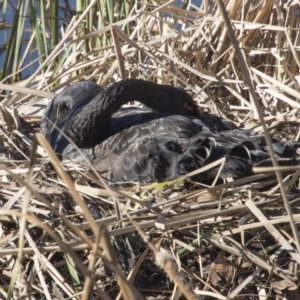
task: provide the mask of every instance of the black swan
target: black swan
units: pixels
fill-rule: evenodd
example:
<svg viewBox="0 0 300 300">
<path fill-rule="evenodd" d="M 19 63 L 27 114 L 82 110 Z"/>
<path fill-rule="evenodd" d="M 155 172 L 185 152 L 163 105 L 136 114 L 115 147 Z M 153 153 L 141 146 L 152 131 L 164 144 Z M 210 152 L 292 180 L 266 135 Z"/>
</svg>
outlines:
<svg viewBox="0 0 300 300">
<path fill-rule="evenodd" d="M 85 156 L 98 171 L 105 171 L 104 176 L 110 183 L 137 182 L 146 183 L 173 180 L 187 173 L 210 163 L 222 157 L 226 157 L 226 162 L 220 174 L 220 178 L 229 177 L 243 177 L 251 174 L 253 165 L 271 164 L 263 136 L 251 135 L 250 131 L 239 129 L 232 123 L 216 116 L 200 112 L 192 98 L 185 91 L 166 85 L 161 85 L 138 79 L 127 79 L 116 83 L 105 89 L 90 81 L 78 82 L 67 87 L 50 102 L 44 114 L 41 124 L 41 131 L 59 156 L 80 163 L 86 164 Z M 278 161 L 283 164 L 294 164 L 298 143 L 293 142 L 286 144 L 273 138 L 273 147 L 278 157 Z M 214 178 L 218 172 L 219 166 L 198 175 L 196 179 L 204 181 Z M 136 99 L 148 107 L 146 108 L 131 107 L 121 108 L 123 104 Z M 74 143 L 81 149 L 82 155 L 74 148 Z M 71 139 L 71 144 L 65 135 Z"/>
</svg>

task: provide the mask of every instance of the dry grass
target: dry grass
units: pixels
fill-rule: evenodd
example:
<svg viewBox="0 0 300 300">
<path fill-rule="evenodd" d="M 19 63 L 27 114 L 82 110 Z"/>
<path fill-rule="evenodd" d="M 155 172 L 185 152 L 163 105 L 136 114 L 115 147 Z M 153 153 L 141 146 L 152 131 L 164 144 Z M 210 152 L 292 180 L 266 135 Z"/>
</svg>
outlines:
<svg viewBox="0 0 300 300">
<path fill-rule="evenodd" d="M 203 1 L 202 8 L 189 7 L 189 11 L 177 8 L 171 1 L 148 1 L 146 5 L 136 5 L 129 17 L 112 25 L 81 35 L 81 27 L 94 2 L 78 17 L 74 17 L 64 31 L 61 41 L 31 77 L 15 85 L 8 85 L 9 77 L 0 84 L 0 88 L 9 92 L 1 102 L 1 148 L 3 153 L 0 170 L 1 179 L 0 240 L 0 298 L 31 299 L 143 299 L 284 299 L 299 299 L 299 271 L 300 259 L 297 224 L 300 220 L 298 179 L 300 172 L 297 168 L 256 169 L 253 176 L 237 180 L 229 179 L 221 184 L 216 181 L 212 186 L 204 186 L 185 177 L 175 182 L 144 186 L 140 185 L 125 190 L 115 190 L 109 187 L 96 174 L 87 174 L 81 169 L 69 163 L 61 164 L 41 134 L 33 136 L 38 130 L 41 113 L 46 103 L 41 97 L 49 97 L 71 82 L 84 79 L 93 80 L 105 87 L 121 78 L 142 78 L 160 83 L 183 87 L 189 91 L 202 109 L 227 118 L 245 128 L 251 128 L 256 133 L 264 133 L 264 126 L 271 133 L 286 139 L 299 140 L 299 49 L 299 6 L 296 2 L 260 1 L 244 2 L 234 0 L 225 3 L 234 35 L 225 21 L 220 6 Z M 84 53 L 83 43 L 89 43 L 93 50 Z M 189 188 L 182 184 L 185 180 L 190 182 Z M 238 49 L 234 48 L 234 36 L 237 40 Z M 130 28 L 130 36 L 125 34 L 125 28 Z M 100 39 L 102 46 L 93 49 Z M 256 97 L 259 101 L 259 108 L 255 102 Z"/>
</svg>

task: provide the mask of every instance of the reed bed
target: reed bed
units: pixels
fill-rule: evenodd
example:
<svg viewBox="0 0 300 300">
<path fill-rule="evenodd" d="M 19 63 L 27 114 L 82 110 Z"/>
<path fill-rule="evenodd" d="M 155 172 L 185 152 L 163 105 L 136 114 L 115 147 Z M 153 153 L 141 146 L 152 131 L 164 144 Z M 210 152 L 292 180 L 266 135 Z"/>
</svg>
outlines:
<svg viewBox="0 0 300 300">
<path fill-rule="evenodd" d="M 299 63 L 299 3 L 284 1 L 240 1 L 212 2 L 204 1 L 199 8 L 186 1 L 180 8 L 171 1 L 133 1 L 93 1 L 82 4 L 81 11 L 50 33 L 50 47 L 46 40 L 40 39 L 45 49 L 39 60 L 39 67 L 27 78 L 20 81 L 21 73 L 29 67 L 24 56 L 19 67 L 9 69 L 9 58 L 0 86 L 2 90 L 1 112 L 0 257 L 0 299 L 275 299 L 299 299 L 299 269 L 300 261 L 298 224 L 300 220 L 299 167 L 282 168 L 275 164 L 268 168 L 255 168 L 252 176 L 235 180 L 231 178 L 205 186 L 190 179 L 190 174 L 173 182 L 134 185 L 128 188 L 115 189 L 107 185 L 98 174 L 84 172 L 83 168 L 68 162 L 60 162 L 43 136 L 38 133 L 41 115 L 48 101 L 66 85 L 79 80 L 92 80 L 105 87 L 123 78 L 141 78 L 163 84 L 170 84 L 186 89 L 204 111 L 228 118 L 243 128 L 251 128 L 255 134 L 276 135 L 283 139 L 299 140 Z M 40 26 L 45 29 L 57 7 L 45 6 L 43 17 L 34 19 L 31 35 L 43 37 Z M 30 55 L 30 49 L 38 43 L 33 37 L 25 55 Z"/>
</svg>

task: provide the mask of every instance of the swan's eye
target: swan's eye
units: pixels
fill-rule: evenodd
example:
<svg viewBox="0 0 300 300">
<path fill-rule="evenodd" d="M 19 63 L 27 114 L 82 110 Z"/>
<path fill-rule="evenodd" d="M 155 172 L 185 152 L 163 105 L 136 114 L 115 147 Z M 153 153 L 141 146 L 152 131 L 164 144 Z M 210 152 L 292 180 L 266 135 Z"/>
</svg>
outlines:
<svg viewBox="0 0 300 300">
<path fill-rule="evenodd" d="M 62 103 L 60 107 L 61 110 L 70 109 L 69 105 L 66 103 Z"/>
<path fill-rule="evenodd" d="M 148 153 L 148 158 L 152 159 L 153 158 L 153 154 L 151 152 L 149 155 Z"/>
<path fill-rule="evenodd" d="M 189 103 L 185 102 L 183 105 L 189 112 L 192 116 L 193 115 L 195 114 L 195 110 L 193 106 L 192 108 L 191 104 L 190 106 Z"/>
<path fill-rule="evenodd" d="M 166 148 L 170 151 L 174 152 L 175 150 L 175 146 L 174 142 L 171 141 L 166 143 Z"/>
</svg>

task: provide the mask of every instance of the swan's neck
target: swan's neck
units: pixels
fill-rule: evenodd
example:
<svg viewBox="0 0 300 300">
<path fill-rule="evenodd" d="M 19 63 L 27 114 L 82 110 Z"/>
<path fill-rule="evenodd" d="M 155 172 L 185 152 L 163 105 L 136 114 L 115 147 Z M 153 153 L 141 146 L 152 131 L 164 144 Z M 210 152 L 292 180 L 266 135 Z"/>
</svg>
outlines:
<svg viewBox="0 0 300 300">
<path fill-rule="evenodd" d="M 71 125 L 68 131 L 69 135 L 79 147 L 87 147 L 95 142 L 95 141 L 103 132 L 108 121 L 114 112 L 116 112 L 122 105 L 135 100 L 140 102 L 150 108 L 156 111 L 173 114 L 190 114 L 192 105 L 196 106 L 193 102 L 192 98 L 185 92 L 176 88 L 170 86 L 160 85 L 142 80 L 136 79 L 127 79 L 114 84 L 100 93 L 72 120 Z M 186 103 L 188 105 L 182 105 Z"/>
<path fill-rule="evenodd" d="M 192 99 L 185 91 L 166 85 L 161 85 L 146 81 L 137 79 L 127 79 L 114 84 L 101 93 L 96 98 L 100 99 L 97 101 L 99 106 L 98 109 L 102 111 L 112 111 L 112 113 L 119 109 L 122 105 L 132 101 L 138 101 L 153 110 L 160 112 L 179 114 L 190 114 L 188 107 L 182 104 L 185 102 L 191 105 L 195 104 Z"/>
</svg>

